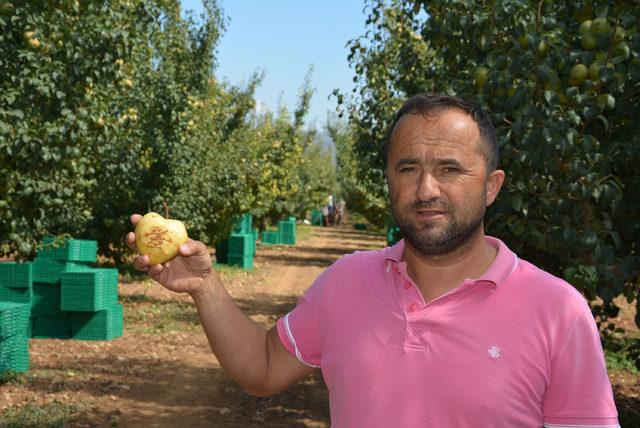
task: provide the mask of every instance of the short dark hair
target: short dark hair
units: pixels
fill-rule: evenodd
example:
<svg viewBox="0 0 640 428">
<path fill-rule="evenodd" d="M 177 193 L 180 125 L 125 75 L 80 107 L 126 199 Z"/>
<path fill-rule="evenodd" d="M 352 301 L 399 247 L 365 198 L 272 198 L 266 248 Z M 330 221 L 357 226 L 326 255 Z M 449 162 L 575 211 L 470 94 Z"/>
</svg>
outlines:
<svg viewBox="0 0 640 428">
<path fill-rule="evenodd" d="M 384 143 L 384 161 L 386 167 L 391 144 L 391 136 L 394 129 L 399 120 L 406 114 L 421 114 L 426 117 L 432 114 L 436 114 L 444 110 L 455 109 L 462 110 L 470 116 L 478 126 L 482 145 L 481 150 L 485 158 L 488 174 L 496 170 L 498 163 L 498 145 L 496 132 L 492 122 L 488 114 L 476 103 L 456 96 L 452 96 L 444 94 L 424 93 L 420 93 L 413 96 L 406 100 L 399 110 L 396 113 Z"/>
</svg>

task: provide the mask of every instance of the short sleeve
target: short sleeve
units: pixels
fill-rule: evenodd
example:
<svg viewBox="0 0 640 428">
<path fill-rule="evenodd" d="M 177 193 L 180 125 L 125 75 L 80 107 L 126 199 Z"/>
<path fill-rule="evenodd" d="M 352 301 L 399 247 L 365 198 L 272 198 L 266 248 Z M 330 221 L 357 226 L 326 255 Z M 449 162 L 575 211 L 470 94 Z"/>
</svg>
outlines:
<svg viewBox="0 0 640 428">
<path fill-rule="evenodd" d="M 543 409 L 545 427 L 587 426 L 592 427 L 619 427 L 611 385 L 608 377 L 598 330 L 593 317 L 586 302 L 582 300 L 577 314 L 567 333 L 559 336 L 564 340 L 555 349 L 550 361 L 551 367 L 550 384 L 544 398 Z"/>
<path fill-rule="evenodd" d="M 314 367 L 319 367 L 321 358 L 321 340 L 322 330 L 321 326 L 322 304 L 324 294 L 332 276 L 336 263 L 322 273 L 299 299 L 295 308 L 285 316 L 277 321 L 277 329 L 280 340 L 288 351 L 304 364 Z"/>
</svg>

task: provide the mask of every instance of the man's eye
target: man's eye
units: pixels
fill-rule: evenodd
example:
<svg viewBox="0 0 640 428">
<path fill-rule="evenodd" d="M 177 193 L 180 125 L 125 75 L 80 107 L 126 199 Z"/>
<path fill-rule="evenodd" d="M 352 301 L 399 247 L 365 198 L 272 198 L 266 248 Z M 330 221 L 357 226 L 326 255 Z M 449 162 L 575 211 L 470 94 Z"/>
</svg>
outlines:
<svg viewBox="0 0 640 428">
<path fill-rule="evenodd" d="M 446 167 L 445 169 L 444 167 L 444 172 L 447 173 L 454 173 L 459 171 L 459 169 L 454 167 Z"/>
<path fill-rule="evenodd" d="M 415 170 L 415 168 L 413 167 L 405 167 L 401 169 L 400 170 L 401 173 L 407 172 L 411 172 Z"/>
</svg>

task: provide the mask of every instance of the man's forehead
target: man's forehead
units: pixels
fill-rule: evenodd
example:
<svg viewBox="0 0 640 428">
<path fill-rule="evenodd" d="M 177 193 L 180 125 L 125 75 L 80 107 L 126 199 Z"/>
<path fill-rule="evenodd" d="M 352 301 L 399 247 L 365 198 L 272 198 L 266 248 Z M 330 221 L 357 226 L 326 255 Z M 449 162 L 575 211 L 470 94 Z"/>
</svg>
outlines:
<svg viewBox="0 0 640 428">
<path fill-rule="evenodd" d="M 391 135 L 392 150 L 400 148 L 409 148 L 409 146 L 425 144 L 425 145 L 455 148 L 466 150 L 473 148 L 479 148 L 480 136 L 478 126 L 472 118 L 463 112 L 453 111 L 444 111 L 437 114 L 426 116 L 419 113 L 404 115 L 395 126 Z"/>
</svg>

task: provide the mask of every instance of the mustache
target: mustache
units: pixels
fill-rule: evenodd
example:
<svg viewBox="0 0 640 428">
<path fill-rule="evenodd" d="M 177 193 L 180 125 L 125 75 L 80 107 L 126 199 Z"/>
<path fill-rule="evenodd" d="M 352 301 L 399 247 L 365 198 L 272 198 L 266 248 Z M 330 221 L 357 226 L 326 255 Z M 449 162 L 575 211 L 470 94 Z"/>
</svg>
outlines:
<svg viewBox="0 0 640 428">
<path fill-rule="evenodd" d="M 411 204 L 410 208 L 414 210 L 425 209 L 432 209 L 446 211 L 450 211 L 451 205 L 445 201 L 438 198 L 436 198 L 426 201 L 416 201 Z"/>
</svg>

